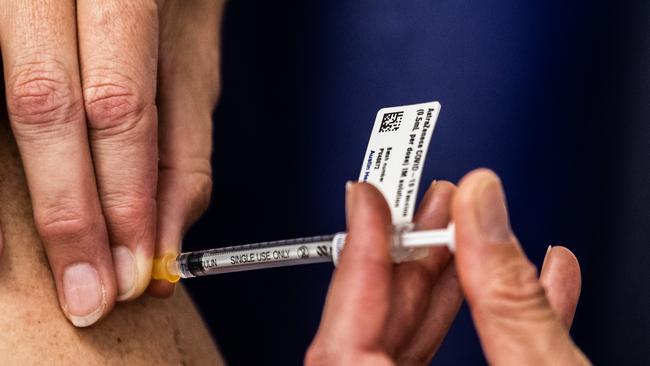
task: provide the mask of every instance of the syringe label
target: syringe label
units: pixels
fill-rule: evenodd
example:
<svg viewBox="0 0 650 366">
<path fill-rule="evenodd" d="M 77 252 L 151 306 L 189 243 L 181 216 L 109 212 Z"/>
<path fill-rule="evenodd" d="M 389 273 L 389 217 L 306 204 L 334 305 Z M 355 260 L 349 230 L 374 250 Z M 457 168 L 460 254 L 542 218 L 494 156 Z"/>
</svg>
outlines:
<svg viewBox="0 0 650 366">
<path fill-rule="evenodd" d="M 329 241 L 317 242 L 280 246 L 243 249 L 236 249 L 226 252 L 219 250 L 202 252 L 186 253 L 182 256 L 187 256 L 186 265 L 180 270 L 186 275 L 188 271 L 192 276 L 223 272 L 228 272 L 245 267 L 256 266 L 267 263 L 271 263 L 275 266 L 282 262 L 296 262 L 314 262 L 314 263 L 331 260 L 331 245 Z"/>
<path fill-rule="evenodd" d="M 372 183 L 381 191 L 389 204 L 394 224 L 411 223 L 421 174 L 429 144 L 440 110 L 440 103 L 436 102 L 379 109 L 375 122 L 362 166 L 359 181 Z"/>
</svg>

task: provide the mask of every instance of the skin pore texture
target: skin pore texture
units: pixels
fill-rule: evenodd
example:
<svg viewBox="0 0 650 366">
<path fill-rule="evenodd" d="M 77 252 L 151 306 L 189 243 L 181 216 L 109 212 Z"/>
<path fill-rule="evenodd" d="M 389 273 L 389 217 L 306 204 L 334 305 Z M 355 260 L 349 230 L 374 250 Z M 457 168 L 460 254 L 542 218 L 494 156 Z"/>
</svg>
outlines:
<svg viewBox="0 0 650 366">
<path fill-rule="evenodd" d="M 35 229 L 26 182 L 16 145 L 10 132 L 3 99 L 0 105 L 0 221 L 4 244 L 0 258 L 0 350 L 0 365 L 39 365 L 43 364 L 76 365 L 224 365 L 223 361 L 213 340 L 187 293 L 182 286 L 178 286 L 174 295 L 168 299 L 157 299 L 145 295 L 132 302 L 118 304 L 107 317 L 89 328 L 75 328 L 64 316 L 57 300 L 57 294 L 45 254 Z"/>
</svg>

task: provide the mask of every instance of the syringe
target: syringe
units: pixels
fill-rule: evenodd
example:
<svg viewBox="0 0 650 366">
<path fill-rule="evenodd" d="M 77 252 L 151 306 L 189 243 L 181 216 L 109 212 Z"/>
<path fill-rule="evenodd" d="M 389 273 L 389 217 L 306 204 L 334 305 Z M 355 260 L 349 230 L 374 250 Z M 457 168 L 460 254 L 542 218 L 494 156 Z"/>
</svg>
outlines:
<svg viewBox="0 0 650 366">
<path fill-rule="evenodd" d="M 345 243 L 346 233 L 266 242 L 175 254 L 171 253 L 155 259 L 152 274 L 153 279 L 176 282 L 180 279 L 232 272 L 277 267 L 316 263 L 333 261 L 336 266 L 341 251 Z M 403 226 L 396 230 L 393 238 L 391 252 L 393 261 L 397 263 L 420 258 L 428 254 L 427 247 L 446 246 L 453 252 L 455 248 L 455 236 L 453 222 L 446 229 L 413 231 L 408 231 L 412 226 Z"/>
</svg>

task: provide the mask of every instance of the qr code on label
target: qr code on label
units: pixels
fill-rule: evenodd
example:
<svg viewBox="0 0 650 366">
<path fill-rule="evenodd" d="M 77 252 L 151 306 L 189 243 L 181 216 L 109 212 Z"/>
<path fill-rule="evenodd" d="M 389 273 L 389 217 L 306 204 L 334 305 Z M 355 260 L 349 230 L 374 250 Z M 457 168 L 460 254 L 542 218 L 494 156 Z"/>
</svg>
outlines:
<svg viewBox="0 0 650 366">
<path fill-rule="evenodd" d="M 398 130 L 401 124 L 403 116 L 403 111 L 399 111 L 401 112 L 385 113 L 383 116 L 380 127 L 379 133 L 384 132 L 389 132 Z"/>
</svg>

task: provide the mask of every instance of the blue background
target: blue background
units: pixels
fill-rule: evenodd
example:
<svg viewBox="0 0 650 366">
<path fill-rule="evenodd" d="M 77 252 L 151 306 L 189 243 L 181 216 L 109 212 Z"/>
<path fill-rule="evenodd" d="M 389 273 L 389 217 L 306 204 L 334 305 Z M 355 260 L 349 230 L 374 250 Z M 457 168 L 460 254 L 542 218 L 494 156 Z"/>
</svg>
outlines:
<svg viewBox="0 0 650 366">
<path fill-rule="evenodd" d="M 334 232 L 344 229 L 344 183 L 357 177 L 376 111 L 381 107 L 439 100 L 443 107 L 424 168 L 423 185 L 436 178 L 456 181 L 476 167 L 489 167 L 501 175 L 505 185 L 514 229 L 532 261 L 540 265 L 548 244 L 565 244 L 577 253 L 583 268 L 583 291 L 572 333 L 576 341 L 596 364 L 642 364 L 650 361 L 650 248 L 650 122 L 650 4 L 646 1 L 426 1 L 422 0 L 286 1 L 237 0 L 228 4 L 223 32 L 223 93 L 215 114 L 214 193 L 211 209 L 186 237 L 186 250 Z M 318 324 L 332 266 L 325 264 L 224 275 L 187 281 L 227 360 L 233 365 L 299 365 Z M 464 307 L 433 363 L 439 365 L 485 363 L 468 312 Z"/>
</svg>

